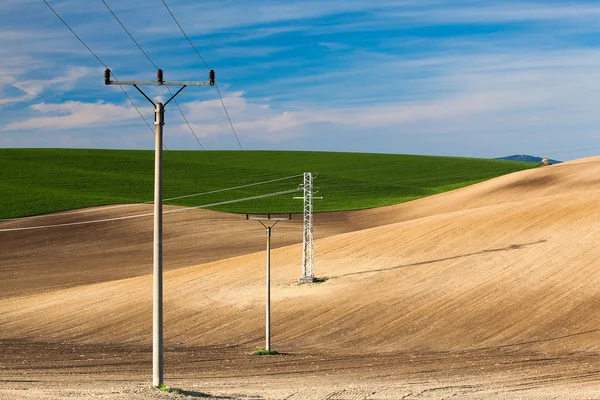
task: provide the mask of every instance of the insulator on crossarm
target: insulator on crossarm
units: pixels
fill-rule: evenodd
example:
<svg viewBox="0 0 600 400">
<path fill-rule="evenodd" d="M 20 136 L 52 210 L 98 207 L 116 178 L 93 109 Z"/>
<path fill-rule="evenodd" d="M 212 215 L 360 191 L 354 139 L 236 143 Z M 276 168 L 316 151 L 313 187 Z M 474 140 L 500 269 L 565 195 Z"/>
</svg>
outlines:
<svg viewBox="0 0 600 400">
<path fill-rule="evenodd" d="M 162 69 L 158 69 L 157 74 L 157 80 L 159 85 L 162 85 L 164 82 L 163 77 L 163 73 Z"/>
<path fill-rule="evenodd" d="M 210 70 L 209 74 L 210 84 L 212 86 L 216 85 L 215 84 L 215 74 L 214 70 Z"/>
<path fill-rule="evenodd" d="M 111 70 L 107 68 L 106 67 L 104 75 L 105 79 L 105 85 L 108 85 L 112 82 L 110 78 L 111 76 Z"/>
</svg>

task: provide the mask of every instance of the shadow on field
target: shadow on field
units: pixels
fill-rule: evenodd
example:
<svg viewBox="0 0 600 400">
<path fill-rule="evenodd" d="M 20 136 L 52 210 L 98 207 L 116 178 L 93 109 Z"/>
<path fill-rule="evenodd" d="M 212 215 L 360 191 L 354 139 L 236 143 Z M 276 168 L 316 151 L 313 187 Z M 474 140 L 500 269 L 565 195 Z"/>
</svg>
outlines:
<svg viewBox="0 0 600 400">
<path fill-rule="evenodd" d="M 473 350 L 486 350 L 507 348 L 511 347 L 531 345 L 536 344 L 564 339 L 596 333 L 600 333 L 600 329 L 595 329 L 586 331 L 574 333 L 566 335 L 558 336 L 547 338 L 543 338 L 535 340 L 520 342 L 495 346 L 476 348 Z"/>
<path fill-rule="evenodd" d="M 229 399 L 234 400 L 237 398 L 226 396 L 216 396 L 201 392 L 193 391 L 189 391 L 181 390 L 181 394 L 190 397 L 200 398 L 207 399 Z"/>
<path fill-rule="evenodd" d="M 535 242 L 519 244 L 514 244 L 506 247 L 493 249 L 484 250 L 477 252 L 444 258 L 408 264 L 385 268 L 361 271 L 355 272 L 334 276 L 329 277 L 329 279 L 334 279 L 344 277 L 364 274 L 376 272 L 381 272 L 404 268 L 417 266 L 452 260 L 488 253 L 516 250 L 529 246 L 531 246 L 547 242 L 546 238 Z"/>
</svg>

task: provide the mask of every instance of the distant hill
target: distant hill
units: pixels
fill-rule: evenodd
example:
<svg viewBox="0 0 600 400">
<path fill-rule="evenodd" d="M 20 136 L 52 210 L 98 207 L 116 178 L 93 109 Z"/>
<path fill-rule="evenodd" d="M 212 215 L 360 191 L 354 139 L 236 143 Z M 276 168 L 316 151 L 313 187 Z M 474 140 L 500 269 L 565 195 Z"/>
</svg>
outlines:
<svg viewBox="0 0 600 400">
<path fill-rule="evenodd" d="M 501 160 L 516 161 L 533 162 L 537 163 L 541 162 L 543 158 L 541 157 L 532 156 L 528 155 L 510 155 L 512 156 L 501 157 L 495 159 Z M 551 159 L 549 159 L 550 163 L 553 164 L 561 163 L 562 161 L 555 160 Z"/>
</svg>

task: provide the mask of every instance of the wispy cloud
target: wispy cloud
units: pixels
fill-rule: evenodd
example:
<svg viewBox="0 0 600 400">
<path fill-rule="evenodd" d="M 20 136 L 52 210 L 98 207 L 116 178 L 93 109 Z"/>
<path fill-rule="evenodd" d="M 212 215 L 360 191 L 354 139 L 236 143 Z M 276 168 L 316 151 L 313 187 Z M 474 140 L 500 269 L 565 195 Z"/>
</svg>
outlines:
<svg viewBox="0 0 600 400">
<path fill-rule="evenodd" d="M 113 104 L 106 104 L 101 102 L 93 103 L 86 103 L 70 101 L 60 104 L 36 103 L 29 108 L 39 114 L 51 114 L 51 116 L 34 117 L 10 123 L 2 129 L 6 131 L 25 130 L 38 130 L 42 129 L 49 130 L 69 130 L 94 126 L 101 124 L 111 125 L 117 122 L 128 121 L 139 117 L 136 111 L 131 107 L 120 106 Z"/>
<path fill-rule="evenodd" d="M 405 14 L 401 12 L 392 16 L 418 17 L 422 20 L 434 22 L 488 23 L 525 22 L 540 21 L 560 21 L 572 23 L 576 20 L 588 20 L 596 18 L 600 15 L 600 5 L 590 2 L 570 2 L 560 1 L 534 2 L 510 1 L 499 3 L 494 2 L 484 3 L 469 3 L 457 7 L 451 5 L 438 9 L 429 10 L 426 16 L 423 12 L 416 12 Z"/>
<path fill-rule="evenodd" d="M 51 90 L 55 90 L 61 92 L 65 92 L 73 89 L 78 81 L 90 73 L 90 69 L 86 67 L 68 67 L 65 75 L 57 76 L 46 80 L 32 79 L 23 79 L 17 75 L 6 72 L 1 75 L 0 80 L 0 92 L 5 94 L 0 101 L 0 105 L 13 103 L 26 102 L 38 98 L 44 91 Z M 14 96 L 6 95 L 10 91 L 18 93 Z"/>
<path fill-rule="evenodd" d="M 271 109 L 268 103 L 247 100 L 242 92 L 226 94 L 224 101 L 230 113 L 237 116 L 235 125 L 238 131 L 243 132 L 244 138 L 252 140 L 261 140 L 271 143 L 280 143 L 286 139 L 300 135 L 305 126 L 295 113 L 284 110 L 280 111 Z M 232 138 L 232 133 L 225 117 L 222 112 L 222 106 L 219 100 L 210 100 L 184 103 L 184 109 L 196 133 L 201 137 L 212 140 L 221 137 Z M 189 129 L 186 124 L 181 124 L 176 134 L 184 136 L 189 134 Z"/>
</svg>

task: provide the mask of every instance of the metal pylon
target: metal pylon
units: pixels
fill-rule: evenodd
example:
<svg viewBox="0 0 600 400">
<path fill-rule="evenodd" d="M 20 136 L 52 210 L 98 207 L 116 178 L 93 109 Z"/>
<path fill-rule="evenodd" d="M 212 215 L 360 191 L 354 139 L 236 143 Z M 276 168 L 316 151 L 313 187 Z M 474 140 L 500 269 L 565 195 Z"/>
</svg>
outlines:
<svg viewBox="0 0 600 400">
<path fill-rule="evenodd" d="M 322 199 L 323 197 L 315 197 L 313 189 L 313 177 L 311 172 L 304 173 L 303 193 L 303 197 L 295 197 L 295 198 L 304 200 L 304 215 L 303 238 L 303 250 L 302 275 L 299 279 L 300 283 L 313 282 L 314 280 L 314 256 L 313 233 L 313 199 Z"/>
</svg>

